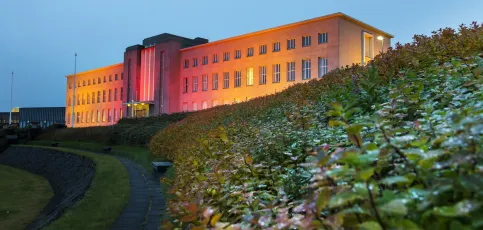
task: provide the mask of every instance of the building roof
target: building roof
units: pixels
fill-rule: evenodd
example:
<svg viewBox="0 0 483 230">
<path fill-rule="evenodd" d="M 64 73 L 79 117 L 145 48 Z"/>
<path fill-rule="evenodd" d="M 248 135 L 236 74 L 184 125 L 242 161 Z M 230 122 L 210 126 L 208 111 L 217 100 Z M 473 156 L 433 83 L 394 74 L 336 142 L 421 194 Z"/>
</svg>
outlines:
<svg viewBox="0 0 483 230">
<path fill-rule="evenodd" d="M 341 17 L 347 20 L 366 28 L 368 28 L 374 31 L 390 38 L 394 37 L 393 35 L 383 31 L 361 21 L 340 12 L 335 13 L 327 15 L 310 19 L 297 22 L 283 25 L 267 29 L 249 33 L 224 39 L 211 42 L 208 43 L 181 49 L 182 51 L 194 49 L 201 47 L 217 44 L 230 41 L 239 39 L 251 36 L 258 35 L 283 29 L 301 25 L 309 23 L 328 19 L 336 17 Z"/>
<path fill-rule="evenodd" d="M 123 63 L 117 63 L 119 64 L 115 64 L 111 65 L 98 68 L 85 71 L 76 73 L 76 75 L 82 75 L 102 70 L 116 67 L 121 66 L 123 66 Z M 74 74 L 71 74 L 64 77 L 67 77 L 65 78 L 69 77 L 74 76 Z"/>
</svg>

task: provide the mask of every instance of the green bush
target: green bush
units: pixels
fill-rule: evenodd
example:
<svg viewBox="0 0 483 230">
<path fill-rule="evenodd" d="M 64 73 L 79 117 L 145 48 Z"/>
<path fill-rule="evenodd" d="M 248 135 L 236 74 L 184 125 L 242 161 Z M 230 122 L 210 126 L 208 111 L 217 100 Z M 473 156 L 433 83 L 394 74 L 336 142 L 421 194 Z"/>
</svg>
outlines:
<svg viewBox="0 0 483 230">
<path fill-rule="evenodd" d="M 172 183 L 172 198 L 169 203 L 169 211 L 173 221 L 165 224 L 165 228 L 177 227 L 190 228 L 225 227 L 233 229 L 245 228 L 306 229 L 321 228 L 330 229 L 353 228 L 374 229 L 462 229 L 481 228 L 483 224 L 481 201 L 483 188 L 482 161 L 483 100 L 481 78 L 483 71 L 483 26 L 475 23 L 469 27 L 462 26 L 457 32 L 449 28 L 435 32 L 431 37 L 415 36 L 414 43 L 403 45 L 398 44 L 366 66 L 352 66 L 332 71 L 322 79 L 296 85 L 280 93 L 239 104 L 214 108 L 194 113 L 181 121 L 170 125 L 155 135 L 149 145 L 152 152 L 175 161 L 176 176 Z"/>
</svg>

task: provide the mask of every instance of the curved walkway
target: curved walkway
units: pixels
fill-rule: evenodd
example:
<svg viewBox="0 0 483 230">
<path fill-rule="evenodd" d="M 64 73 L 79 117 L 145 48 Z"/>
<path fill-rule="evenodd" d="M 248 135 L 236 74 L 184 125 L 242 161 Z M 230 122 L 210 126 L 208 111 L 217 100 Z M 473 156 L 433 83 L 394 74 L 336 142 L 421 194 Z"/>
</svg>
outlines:
<svg viewBox="0 0 483 230">
<path fill-rule="evenodd" d="M 163 210 L 165 202 L 164 198 L 161 196 L 160 185 L 160 175 L 156 175 L 149 173 L 143 168 L 124 157 L 115 157 L 118 159 L 124 164 L 129 174 L 131 187 L 131 195 L 128 203 L 111 228 L 111 230 L 128 230 L 132 229 L 141 230 L 158 230 L 160 227 L 160 215 Z"/>
</svg>

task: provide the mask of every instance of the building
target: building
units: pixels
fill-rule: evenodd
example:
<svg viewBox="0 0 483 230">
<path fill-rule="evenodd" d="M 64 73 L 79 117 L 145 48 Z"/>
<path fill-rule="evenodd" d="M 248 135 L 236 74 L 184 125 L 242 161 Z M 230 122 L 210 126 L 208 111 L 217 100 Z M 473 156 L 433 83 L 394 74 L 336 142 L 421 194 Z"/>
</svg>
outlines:
<svg viewBox="0 0 483 230">
<path fill-rule="evenodd" d="M 19 110 L 19 127 L 24 128 L 30 126 L 40 126 L 41 128 L 45 128 L 54 125 L 65 125 L 65 115 L 66 107 L 40 107 L 24 108 L 20 107 Z"/>
<path fill-rule="evenodd" d="M 66 118 L 68 127 L 72 127 L 72 117 L 74 117 L 74 127 L 81 127 L 113 124 L 122 117 L 141 117 L 167 113 L 205 109 L 219 105 L 236 103 L 280 91 L 294 84 L 322 77 L 330 70 L 355 63 L 365 63 L 390 46 L 392 35 L 341 13 L 333 14 L 212 42 L 200 37 L 190 39 L 166 33 L 144 39 L 142 45 L 131 46 L 125 49 L 123 63 L 75 74 L 76 81 L 72 75 L 67 76 Z"/>
<path fill-rule="evenodd" d="M 10 113 L 11 112 L 0 112 L 0 129 L 9 125 Z M 12 125 L 14 126 L 18 126 L 19 122 L 19 112 L 17 111 L 12 110 L 11 117 L 12 115 Z"/>
</svg>

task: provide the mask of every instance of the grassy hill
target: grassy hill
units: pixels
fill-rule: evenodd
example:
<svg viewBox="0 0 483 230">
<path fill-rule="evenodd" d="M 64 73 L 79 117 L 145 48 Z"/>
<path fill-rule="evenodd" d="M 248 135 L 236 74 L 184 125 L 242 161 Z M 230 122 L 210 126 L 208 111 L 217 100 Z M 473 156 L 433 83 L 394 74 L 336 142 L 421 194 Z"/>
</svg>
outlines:
<svg viewBox="0 0 483 230">
<path fill-rule="evenodd" d="M 322 78 L 299 84 L 277 94 L 234 105 L 218 107 L 190 114 L 184 119 L 161 130 L 151 139 L 149 146 L 152 153 L 174 160 L 176 169 L 176 177 L 172 182 L 172 196 L 168 206 L 172 222 L 166 222 L 164 227 L 196 227 L 202 229 L 209 227 L 236 229 L 244 227 L 285 229 L 289 228 L 308 229 L 318 228 L 335 229 L 345 228 L 382 229 L 469 229 L 482 227 L 483 173 L 482 145 L 483 115 L 482 75 L 483 71 L 483 26 L 475 23 L 455 30 L 449 28 L 438 30 L 430 36 L 415 36 L 412 44 L 397 45 L 365 66 L 352 66 L 332 71 Z"/>
</svg>

